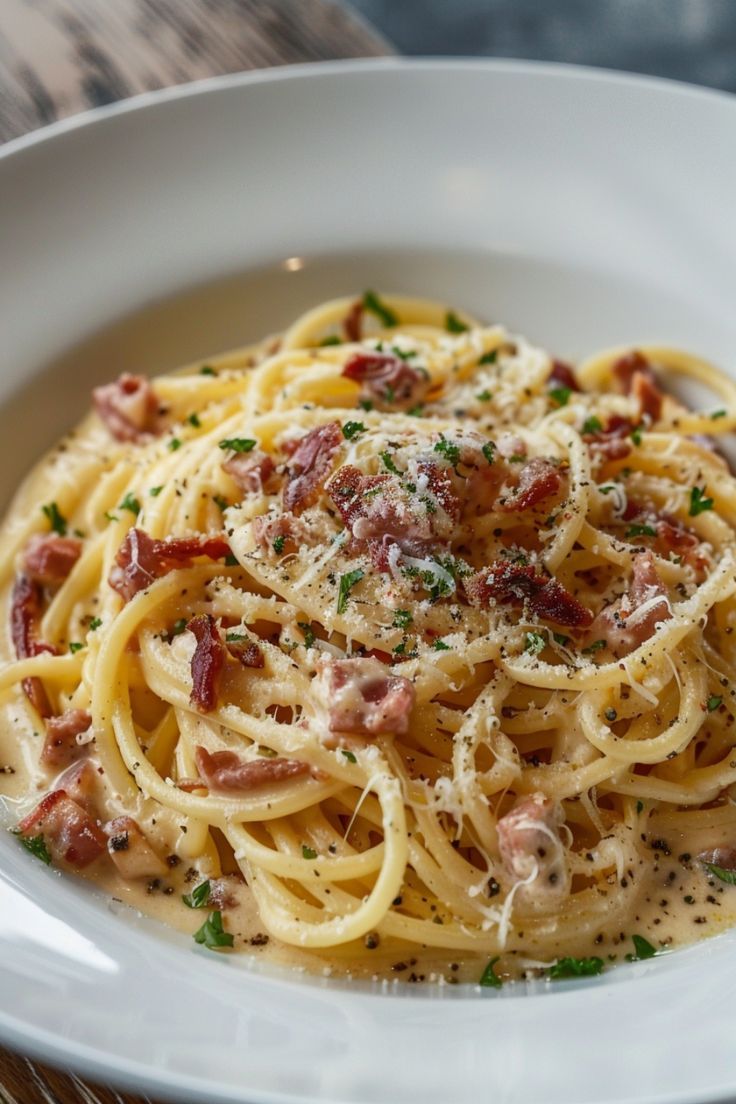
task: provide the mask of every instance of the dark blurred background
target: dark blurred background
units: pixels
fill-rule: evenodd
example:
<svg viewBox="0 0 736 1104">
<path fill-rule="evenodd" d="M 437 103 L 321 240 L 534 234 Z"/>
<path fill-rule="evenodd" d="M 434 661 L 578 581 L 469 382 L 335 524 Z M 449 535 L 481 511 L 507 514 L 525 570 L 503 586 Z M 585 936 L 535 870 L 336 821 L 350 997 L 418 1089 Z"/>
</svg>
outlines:
<svg viewBox="0 0 736 1104">
<path fill-rule="evenodd" d="M 736 91 L 736 0 L 349 0 L 353 8 L 360 12 L 391 41 L 399 52 L 409 55 L 448 55 L 542 59 L 605 67 L 666 77 Z"/>
</svg>

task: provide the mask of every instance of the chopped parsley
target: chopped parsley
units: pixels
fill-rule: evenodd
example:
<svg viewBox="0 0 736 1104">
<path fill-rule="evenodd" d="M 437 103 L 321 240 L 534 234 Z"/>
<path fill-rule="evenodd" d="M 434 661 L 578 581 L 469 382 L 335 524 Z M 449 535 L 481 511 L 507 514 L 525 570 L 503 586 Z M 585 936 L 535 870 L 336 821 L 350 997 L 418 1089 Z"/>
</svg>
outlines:
<svg viewBox="0 0 736 1104">
<path fill-rule="evenodd" d="M 57 503 L 54 501 L 49 504 L 42 506 L 42 511 L 49 521 L 52 530 L 61 536 L 65 536 L 67 531 L 67 521 L 60 512 L 58 508 Z"/>
<path fill-rule="evenodd" d="M 363 308 L 377 317 L 384 327 L 388 328 L 396 326 L 399 321 L 398 317 L 379 297 L 375 292 L 368 290 L 364 292 L 362 300 Z"/>
<path fill-rule="evenodd" d="M 84 644 L 80 642 L 69 642 L 69 651 L 71 654 L 75 654 L 84 648 Z"/>
<path fill-rule="evenodd" d="M 723 868 L 714 863 L 704 862 L 703 864 L 707 870 L 721 881 L 730 885 L 736 885 L 736 871 Z"/>
<path fill-rule="evenodd" d="M 460 460 L 460 450 L 458 445 L 443 438 L 434 444 L 434 451 L 444 456 L 454 468 Z"/>
<path fill-rule="evenodd" d="M 197 428 L 201 428 L 201 422 L 198 414 L 195 412 L 188 416 L 186 420 L 192 427 Z"/>
<path fill-rule="evenodd" d="M 152 487 L 149 490 L 149 495 L 152 497 L 156 497 L 160 494 L 163 489 L 163 484 L 158 486 Z"/>
<path fill-rule="evenodd" d="M 695 517 L 701 513 L 713 509 L 714 503 L 714 499 L 705 497 L 706 488 L 705 485 L 701 488 L 695 486 L 691 488 L 690 499 L 689 516 Z"/>
<path fill-rule="evenodd" d="M 605 647 L 606 643 L 605 639 L 600 639 L 593 642 L 588 646 L 582 649 L 582 654 L 592 654 Z"/>
<path fill-rule="evenodd" d="M 384 451 L 380 453 L 380 455 L 382 461 L 387 470 L 395 474 L 401 474 L 394 461 L 391 455 L 388 451 Z"/>
<path fill-rule="evenodd" d="M 313 860 L 317 858 L 317 852 L 313 849 L 306 845 L 302 845 L 302 855 L 305 860 Z"/>
<path fill-rule="evenodd" d="M 437 639 L 432 643 L 433 650 L 437 651 L 441 651 L 452 650 L 450 645 L 446 644 L 443 640 Z"/>
<path fill-rule="evenodd" d="M 140 501 L 130 492 L 128 492 L 119 504 L 118 509 L 125 509 L 136 515 L 140 514 L 141 506 Z"/>
<path fill-rule="evenodd" d="M 445 318 L 445 328 L 450 333 L 459 334 L 469 330 L 469 326 L 462 322 L 462 321 L 453 310 L 447 310 Z"/>
<path fill-rule="evenodd" d="M 225 556 L 224 562 L 226 566 L 238 566 L 239 562 L 236 556 L 231 553 Z"/>
<path fill-rule="evenodd" d="M 341 339 L 336 335 L 328 335 L 319 342 L 321 347 L 333 346 L 337 346 L 342 344 Z"/>
<path fill-rule="evenodd" d="M 168 443 L 168 447 L 170 451 L 176 451 L 180 448 L 182 443 L 179 438 L 173 437 Z"/>
<path fill-rule="evenodd" d="M 119 517 L 113 514 L 108 511 L 105 511 L 104 514 L 105 519 L 109 522 L 119 522 Z"/>
<path fill-rule="evenodd" d="M 727 411 L 724 409 L 720 409 L 713 412 L 710 416 L 711 420 L 716 420 L 727 416 Z"/>
<path fill-rule="evenodd" d="M 342 748 L 344 749 L 340 749 L 341 753 L 350 763 L 355 764 L 357 763 L 357 759 L 355 755 L 352 751 Z"/>
<path fill-rule="evenodd" d="M 494 349 L 482 355 L 478 362 L 478 366 L 489 364 L 493 364 L 496 362 L 498 355 L 498 349 Z"/>
<path fill-rule="evenodd" d="M 368 399 L 361 399 L 358 404 L 360 408 L 369 413 L 373 408 L 373 404 L 372 400 Z"/>
<path fill-rule="evenodd" d="M 501 988 L 503 984 L 502 980 L 496 975 L 494 969 L 495 965 L 499 960 L 500 956 L 496 956 L 490 960 L 482 973 L 478 983 L 482 987 L 486 987 Z"/>
<path fill-rule="evenodd" d="M 89 627 L 90 631 L 94 631 L 98 629 L 102 624 L 102 619 L 96 617 L 91 620 Z"/>
<path fill-rule="evenodd" d="M 509 463 L 522 463 L 526 461 L 526 456 L 521 454 L 513 454 L 509 459 Z"/>
<path fill-rule="evenodd" d="M 572 390 L 570 387 L 563 386 L 550 389 L 548 393 L 558 407 L 562 407 L 566 406 L 569 400 Z"/>
<path fill-rule="evenodd" d="M 565 957 L 558 960 L 548 971 L 548 978 L 553 979 L 596 976 L 604 970 L 604 961 L 599 957 L 593 956 L 583 958 Z"/>
<path fill-rule="evenodd" d="M 589 434 L 594 434 L 602 431 L 603 427 L 600 420 L 597 416 L 593 415 L 585 420 L 582 429 L 582 433 L 586 435 Z"/>
<path fill-rule="evenodd" d="M 482 451 L 483 455 L 489 464 L 492 465 L 495 460 L 495 451 L 496 447 L 494 442 L 488 441 L 482 445 Z"/>
<path fill-rule="evenodd" d="M 214 949 L 233 946 L 234 939 L 233 935 L 225 931 L 223 927 L 221 914 L 220 910 L 214 910 L 208 917 L 202 925 L 194 934 L 193 938 L 197 944 L 204 944 L 207 948 Z"/>
<path fill-rule="evenodd" d="M 182 901 L 189 909 L 197 909 L 207 907 L 210 901 L 211 886 L 209 880 L 206 880 L 194 888 L 191 894 L 182 895 Z"/>
<path fill-rule="evenodd" d="M 571 638 L 567 635 L 561 633 L 553 632 L 553 639 L 558 645 L 565 646 Z"/>
<path fill-rule="evenodd" d="M 406 411 L 408 416 L 418 417 L 422 417 L 424 413 L 424 409 L 423 404 L 419 404 Z"/>
<path fill-rule="evenodd" d="M 219 441 L 219 448 L 223 450 L 230 450 L 239 453 L 249 453 L 257 444 L 256 440 L 247 438 L 230 438 Z"/>
<path fill-rule="evenodd" d="M 217 374 L 215 370 L 212 366 L 208 365 L 203 365 L 199 371 L 201 375 L 212 376 L 216 376 Z"/>
<path fill-rule="evenodd" d="M 628 527 L 625 534 L 627 538 L 641 536 L 656 537 L 657 533 L 656 529 L 650 525 L 646 524 L 633 524 Z"/>
<path fill-rule="evenodd" d="M 412 622 L 413 616 L 410 611 L 402 609 L 395 611 L 393 620 L 392 627 L 404 629 Z"/>
<path fill-rule="evenodd" d="M 718 695 L 711 695 L 707 701 L 707 708 L 708 712 L 714 712 L 719 708 L 723 701 L 723 697 Z"/>
<path fill-rule="evenodd" d="M 359 581 L 363 579 L 365 572 L 361 569 L 354 569 L 340 577 L 337 607 L 337 613 L 340 614 L 344 613 L 347 606 L 348 598 L 351 590 Z"/>
<path fill-rule="evenodd" d="M 485 402 L 492 400 L 492 394 L 489 390 L 485 389 L 479 393 L 474 396 L 478 401 Z"/>
<path fill-rule="evenodd" d="M 43 835 L 39 834 L 38 836 L 32 837 L 26 837 L 19 835 L 19 841 L 24 848 L 46 865 L 51 865 L 52 859 L 51 855 L 46 845 Z"/>
<path fill-rule="evenodd" d="M 218 494 L 213 494 L 212 498 L 215 503 L 223 512 L 229 507 L 229 503 L 224 497 Z"/>
<path fill-rule="evenodd" d="M 356 436 L 366 431 L 366 427 L 362 422 L 354 421 L 350 421 L 343 425 L 342 430 L 343 437 L 348 440 L 352 440 Z"/>
<path fill-rule="evenodd" d="M 284 548 L 285 540 L 286 539 L 284 535 L 278 535 L 273 539 L 272 546 L 274 550 L 277 554 L 281 554 Z"/>
<path fill-rule="evenodd" d="M 240 642 L 248 639 L 248 637 L 244 634 L 232 631 L 233 632 L 227 632 L 225 638 L 226 642 L 233 643 Z"/>
<path fill-rule="evenodd" d="M 630 436 L 634 444 L 637 446 L 641 445 L 642 437 L 642 426 L 638 425 L 631 430 Z"/>
<path fill-rule="evenodd" d="M 533 655 L 539 655 L 544 649 L 546 645 L 545 639 L 541 634 L 534 632 L 526 632 L 525 639 L 524 651 Z"/>
<path fill-rule="evenodd" d="M 304 646 L 310 649 L 313 645 L 316 637 L 314 631 L 308 622 L 298 622 L 297 625 L 302 630 L 304 637 Z"/>
<path fill-rule="evenodd" d="M 631 938 L 635 948 L 635 953 L 626 955 L 626 961 L 641 961 L 653 957 L 658 953 L 655 947 L 647 940 L 638 934 L 634 934 Z"/>
<path fill-rule="evenodd" d="M 181 618 L 176 621 L 173 626 L 169 634 L 172 639 L 175 636 L 179 635 L 185 631 L 187 623 L 187 618 Z"/>
</svg>

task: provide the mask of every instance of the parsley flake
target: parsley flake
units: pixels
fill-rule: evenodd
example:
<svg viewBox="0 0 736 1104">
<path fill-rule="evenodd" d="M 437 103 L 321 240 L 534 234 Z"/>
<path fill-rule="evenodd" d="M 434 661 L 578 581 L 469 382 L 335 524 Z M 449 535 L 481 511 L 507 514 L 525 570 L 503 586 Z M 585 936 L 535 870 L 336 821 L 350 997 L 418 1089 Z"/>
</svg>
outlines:
<svg viewBox="0 0 736 1104">
<path fill-rule="evenodd" d="M 336 335 L 328 335 L 320 341 L 320 347 L 337 346 L 342 344 L 341 339 Z"/>
<path fill-rule="evenodd" d="M 177 451 L 181 447 L 182 443 L 179 438 L 174 437 L 169 441 L 167 446 L 170 451 Z"/>
<path fill-rule="evenodd" d="M 125 509 L 136 515 L 140 514 L 141 506 L 140 501 L 130 492 L 128 492 L 118 507 L 118 509 Z"/>
<path fill-rule="evenodd" d="M 495 461 L 495 452 L 496 446 L 494 442 L 488 441 L 482 445 L 482 453 L 487 461 L 491 466 Z"/>
<path fill-rule="evenodd" d="M 201 428 L 201 422 L 198 414 L 195 412 L 189 415 L 186 420 L 192 427 L 197 428 Z"/>
<path fill-rule="evenodd" d="M 96 617 L 91 620 L 89 627 L 90 631 L 94 631 L 98 629 L 102 624 L 102 619 Z"/>
<path fill-rule="evenodd" d="M 714 863 L 704 862 L 703 864 L 707 870 L 721 881 L 730 885 L 736 885 L 736 871 L 723 868 Z"/>
<path fill-rule="evenodd" d="M 298 622 L 297 625 L 302 630 L 304 637 L 304 644 L 305 648 L 311 648 L 313 645 L 316 637 L 314 631 L 308 622 Z"/>
<path fill-rule="evenodd" d="M 486 353 L 479 359 L 478 364 L 479 366 L 489 364 L 493 364 L 496 362 L 498 355 L 498 349 L 494 349 Z"/>
<path fill-rule="evenodd" d="M 272 546 L 275 552 L 280 555 L 283 551 L 286 537 L 282 534 L 277 536 L 273 539 Z"/>
<path fill-rule="evenodd" d="M 583 424 L 582 431 L 584 435 L 599 433 L 603 428 L 601 421 L 597 416 L 593 415 L 588 417 Z"/>
<path fill-rule="evenodd" d="M 395 611 L 393 620 L 392 627 L 403 629 L 407 627 L 413 621 L 413 616 L 409 610 L 400 609 Z"/>
<path fill-rule="evenodd" d="M 724 409 L 720 409 L 713 412 L 710 416 L 711 420 L 716 420 L 727 416 L 727 411 Z"/>
<path fill-rule="evenodd" d="M 469 331 L 469 326 L 463 322 L 456 314 L 453 310 L 448 310 L 445 317 L 445 327 L 447 332 L 457 334 Z"/>
<path fill-rule="evenodd" d="M 365 572 L 361 569 L 354 569 L 340 577 L 337 607 L 337 613 L 340 614 L 344 613 L 347 606 L 348 598 L 351 590 L 359 581 L 363 579 Z"/>
<path fill-rule="evenodd" d="M 364 292 L 362 300 L 363 308 L 377 317 L 386 329 L 387 328 L 396 326 L 399 321 L 398 317 L 379 297 L 375 292 L 368 290 Z"/>
<path fill-rule="evenodd" d="M 343 437 L 348 440 L 351 440 L 358 435 L 366 431 L 366 427 L 362 422 L 354 421 L 350 421 L 343 425 L 342 430 Z"/>
<path fill-rule="evenodd" d="M 305 860 L 313 860 L 317 858 L 317 851 L 306 845 L 302 845 L 302 855 Z"/>
<path fill-rule="evenodd" d="M 239 453 L 247 453 L 253 450 L 257 443 L 255 439 L 241 438 L 229 438 L 220 441 L 218 447 L 223 450 L 230 450 Z"/>
<path fill-rule="evenodd" d="M 566 645 L 570 639 L 569 636 L 561 633 L 553 632 L 553 640 L 558 644 L 562 646 Z"/>
<path fill-rule="evenodd" d="M 628 527 L 625 534 L 627 538 L 641 536 L 656 537 L 657 533 L 656 529 L 650 525 L 646 524 L 633 524 Z"/>
<path fill-rule="evenodd" d="M 213 367 L 209 365 L 203 365 L 199 371 L 201 375 L 211 376 L 215 376 L 218 374 Z"/>
<path fill-rule="evenodd" d="M 723 697 L 718 695 L 711 695 L 707 701 L 707 708 L 708 712 L 714 712 L 719 708 L 723 701 Z"/>
<path fill-rule="evenodd" d="M 460 450 L 458 445 L 443 438 L 434 444 L 434 451 L 444 456 L 454 468 L 458 463 L 460 458 Z"/>
<path fill-rule="evenodd" d="M 158 486 L 152 487 L 149 490 L 149 495 L 152 497 L 156 497 L 160 494 L 163 489 L 163 484 Z"/>
<path fill-rule="evenodd" d="M 84 648 L 84 644 L 80 642 L 69 642 L 69 646 L 68 644 L 70 654 L 75 654 Z"/>
<path fill-rule="evenodd" d="M 567 405 L 572 391 L 573 390 L 569 387 L 562 386 L 550 389 L 548 393 L 558 407 L 563 407 Z"/>
<path fill-rule="evenodd" d="M 599 957 L 594 956 L 585 958 L 565 957 L 558 960 L 548 971 L 548 978 L 553 979 L 596 976 L 604 970 L 604 961 Z"/>
<path fill-rule="evenodd" d="M 630 436 L 634 444 L 637 446 L 641 445 L 642 437 L 642 426 L 638 425 L 631 430 Z"/>
<path fill-rule="evenodd" d="M 494 969 L 495 965 L 499 960 L 500 956 L 496 956 L 490 960 L 482 973 L 478 983 L 482 987 L 501 988 L 503 984 L 502 980 L 496 975 Z"/>
<path fill-rule="evenodd" d="M 701 488 L 695 486 L 691 488 L 690 499 L 689 516 L 695 517 L 704 512 L 713 509 L 714 503 L 714 499 L 705 497 L 706 487 L 705 485 Z"/>
<path fill-rule="evenodd" d="M 391 454 L 387 451 L 382 451 L 380 455 L 382 461 L 387 470 L 395 474 L 401 474 L 396 466 Z"/>
<path fill-rule="evenodd" d="M 635 953 L 626 955 L 626 961 L 639 961 L 648 959 L 655 956 L 658 953 L 656 948 L 647 940 L 638 934 L 634 934 L 631 938 L 635 948 Z"/>
<path fill-rule="evenodd" d="M 588 646 L 582 649 L 582 654 L 592 654 L 605 647 L 606 643 L 605 639 L 600 639 L 593 642 Z"/>
<path fill-rule="evenodd" d="M 443 640 L 439 639 L 434 640 L 432 647 L 436 651 L 443 651 L 452 650 L 450 645 L 446 644 Z"/>
<path fill-rule="evenodd" d="M 474 396 L 478 401 L 485 402 L 492 400 L 492 394 L 489 390 L 485 389 Z"/>
<path fill-rule="evenodd" d="M 229 508 L 229 504 L 226 498 L 218 494 L 213 494 L 212 498 L 215 503 L 223 512 Z"/>
<path fill-rule="evenodd" d="M 184 632 L 186 628 L 187 622 L 187 618 L 180 618 L 174 624 L 169 635 L 172 638 Z"/>
<path fill-rule="evenodd" d="M 208 917 L 199 929 L 194 934 L 193 938 L 197 944 L 203 944 L 210 949 L 233 946 L 234 936 L 223 929 L 222 916 L 220 910 L 215 910 Z"/>
<path fill-rule="evenodd" d="M 19 841 L 24 848 L 46 865 L 51 865 L 52 859 L 50 852 L 49 852 L 43 835 L 39 834 L 38 836 L 30 837 L 19 836 Z"/>
<path fill-rule="evenodd" d="M 182 895 L 182 901 L 188 908 L 193 909 L 205 908 L 209 905 L 210 899 L 211 887 L 209 879 L 201 883 L 189 894 Z"/>
<path fill-rule="evenodd" d="M 42 506 L 42 511 L 50 523 L 52 530 L 61 536 L 65 536 L 67 531 L 67 521 L 60 512 L 58 508 L 57 503 L 54 501 L 49 504 Z"/>
<path fill-rule="evenodd" d="M 353 752 L 347 749 L 342 748 L 344 749 L 340 749 L 341 753 L 349 762 L 353 764 L 357 764 L 357 759 Z"/>
<path fill-rule="evenodd" d="M 544 649 L 546 645 L 545 638 L 540 634 L 535 632 L 526 632 L 525 639 L 524 651 L 532 655 L 539 655 Z"/>
</svg>

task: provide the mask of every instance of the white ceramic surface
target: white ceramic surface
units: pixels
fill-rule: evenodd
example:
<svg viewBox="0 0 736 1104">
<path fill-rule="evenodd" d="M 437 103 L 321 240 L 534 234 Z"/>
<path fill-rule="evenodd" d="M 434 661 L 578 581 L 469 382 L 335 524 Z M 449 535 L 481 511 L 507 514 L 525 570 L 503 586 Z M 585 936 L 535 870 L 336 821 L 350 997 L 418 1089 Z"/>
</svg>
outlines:
<svg viewBox="0 0 736 1104">
<path fill-rule="evenodd" d="M 0 496 L 5 500 L 17 475 L 83 410 L 91 381 L 106 379 L 122 368 L 161 370 L 275 329 L 316 298 L 371 286 L 433 295 L 510 324 L 563 355 L 578 356 L 602 344 L 660 340 L 685 345 L 736 370 L 736 99 L 682 86 L 587 71 L 526 64 L 381 61 L 251 74 L 149 96 L 15 142 L 0 152 L 0 429 L 4 446 Z M 206 1102 L 386 1104 L 493 1101 L 556 1104 L 700 1102 L 736 1097 L 736 1018 L 730 981 L 736 972 L 736 933 L 587 982 L 483 992 L 411 988 L 398 996 L 251 968 L 247 960 L 216 957 L 150 922 L 119 912 L 87 888 L 39 865 L 5 833 L 0 840 L 0 1037 L 8 1044 L 157 1096 Z"/>
</svg>

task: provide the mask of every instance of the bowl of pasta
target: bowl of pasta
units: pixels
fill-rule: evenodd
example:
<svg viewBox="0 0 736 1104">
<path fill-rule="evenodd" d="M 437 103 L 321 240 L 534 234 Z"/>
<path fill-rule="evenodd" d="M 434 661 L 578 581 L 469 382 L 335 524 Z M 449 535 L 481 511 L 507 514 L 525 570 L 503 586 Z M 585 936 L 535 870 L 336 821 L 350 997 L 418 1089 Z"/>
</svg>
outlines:
<svg viewBox="0 0 736 1104">
<path fill-rule="evenodd" d="M 736 1093 L 732 1012 L 721 980 L 736 963 L 736 485 L 729 442 L 736 423 L 733 286 L 736 103 L 726 95 L 591 71 L 525 64 L 380 61 L 232 77 L 141 98 L 13 143 L 0 153 L 4 362 L 0 399 L 4 444 L 0 670 L 0 933 L 4 965 L 0 1036 L 8 1044 L 150 1094 L 203 1102 L 472 1100 L 490 1091 L 511 1101 L 717 1101 Z"/>
</svg>

